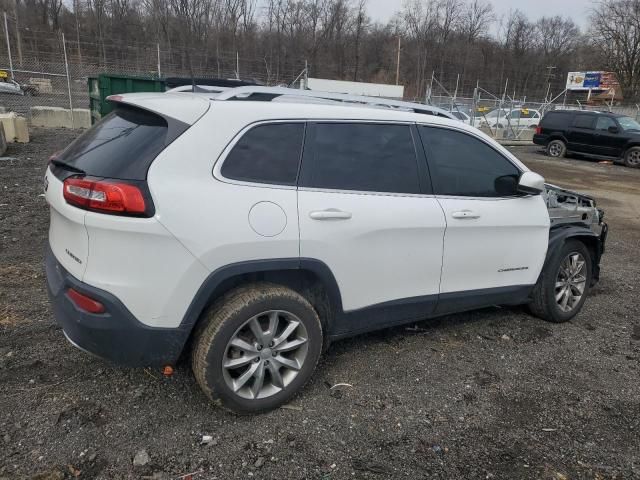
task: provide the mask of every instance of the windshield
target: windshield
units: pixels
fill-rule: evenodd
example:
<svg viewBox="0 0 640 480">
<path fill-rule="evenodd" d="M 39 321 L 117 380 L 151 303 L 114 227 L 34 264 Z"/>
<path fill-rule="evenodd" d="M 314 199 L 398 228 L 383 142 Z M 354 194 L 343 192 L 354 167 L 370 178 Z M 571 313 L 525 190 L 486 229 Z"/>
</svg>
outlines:
<svg viewBox="0 0 640 480">
<path fill-rule="evenodd" d="M 629 117 L 618 117 L 617 120 L 624 131 L 640 131 L 640 123 Z"/>
</svg>

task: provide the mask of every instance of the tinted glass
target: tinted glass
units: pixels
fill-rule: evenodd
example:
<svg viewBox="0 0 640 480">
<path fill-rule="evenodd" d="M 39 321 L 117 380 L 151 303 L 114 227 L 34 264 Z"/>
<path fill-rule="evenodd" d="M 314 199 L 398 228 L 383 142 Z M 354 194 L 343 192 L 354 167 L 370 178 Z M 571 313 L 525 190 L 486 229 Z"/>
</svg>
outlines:
<svg viewBox="0 0 640 480">
<path fill-rule="evenodd" d="M 311 173 L 308 179 L 308 186 L 319 188 L 381 192 L 410 193 L 420 193 L 419 178 L 415 150 L 409 126 L 397 125 L 350 124 L 316 124 L 315 129 L 315 140 L 313 149 Z"/>
<path fill-rule="evenodd" d="M 111 178 L 144 180 L 149 166 L 154 159 L 172 140 L 168 138 L 168 126 L 165 119 L 153 113 L 132 107 L 120 106 L 75 140 L 57 157 L 59 161 L 83 171 L 88 175 Z"/>
<path fill-rule="evenodd" d="M 455 117 L 461 120 L 465 120 L 466 118 L 466 117 L 463 113 L 454 111 L 455 112 L 451 112 Z"/>
<path fill-rule="evenodd" d="M 612 118 L 604 116 L 600 116 L 597 118 L 596 125 L 596 130 L 598 130 L 607 131 L 609 127 L 617 127 L 616 123 Z"/>
<path fill-rule="evenodd" d="M 550 112 L 545 114 L 542 120 L 542 125 L 546 128 L 559 129 L 563 129 L 568 127 L 572 118 L 572 114 L 568 112 Z"/>
<path fill-rule="evenodd" d="M 431 178 L 435 194 L 445 195 L 482 197 L 497 197 L 514 195 L 520 172 L 513 164 L 492 148 L 478 139 L 468 134 L 448 129 L 429 127 L 421 127 L 420 131 L 427 153 Z"/>
<path fill-rule="evenodd" d="M 304 123 L 282 123 L 257 126 L 246 132 L 233 148 L 222 165 L 221 172 L 226 178 L 252 182 L 292 185 L 296 184 L 304 133 Z"/>
<path fill-rule="evenodd" d="M 573 126 L 577 128 L 581 128 L 592 129 L 594 126 L 595 121 L 595 117 L 592 115 L 576 114 L 574 121 Z"/>
</svg>

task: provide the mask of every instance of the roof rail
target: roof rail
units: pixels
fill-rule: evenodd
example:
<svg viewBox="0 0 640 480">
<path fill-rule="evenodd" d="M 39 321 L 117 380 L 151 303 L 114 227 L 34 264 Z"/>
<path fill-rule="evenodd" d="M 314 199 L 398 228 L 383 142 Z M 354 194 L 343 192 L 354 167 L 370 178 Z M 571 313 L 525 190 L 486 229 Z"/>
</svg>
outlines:
<svg viewBox="0 0 640 480">
<path fill-rule="evenodd" d="M 410 102 L 391 100 L 379 97 L 373 97 L 325 92 L 306 90 L 302 90 L 280 87 L 246 86 L 229 89 L 215 96 L 213 100 L 223 101 L 236 99 L 241 100 L 271 101 L 275 98 L 283 96 L 300 97 L 306 97 L 336 101 L 374 107 L 385 107 L 395 109 L 405 109 L 418 113 L 443 117 L 451 119 L 458 120 L 450 113 L 443 109 L 433 106 Z M 258 98 L 250 98 L 253 94 Z"/>
</svg>

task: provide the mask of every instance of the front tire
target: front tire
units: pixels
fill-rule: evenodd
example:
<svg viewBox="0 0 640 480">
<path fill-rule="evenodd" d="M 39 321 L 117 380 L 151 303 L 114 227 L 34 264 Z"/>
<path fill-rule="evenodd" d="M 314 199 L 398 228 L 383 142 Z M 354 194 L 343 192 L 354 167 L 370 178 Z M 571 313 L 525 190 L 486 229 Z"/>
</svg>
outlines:
<svg viewBox="0 0 640 480">
<path fill-rule="evenodd" d="M 311 377 L 322 351 L 323 337 L 321 323 L 316 312 L 309 302 L 297 292 L 281 286 L 265 283 L 256 283 L 232 291 L 206 312 L 203 323 L 199 328 L 192 353 L 192 368 L 197 381 L 204 392 L 211 400 L 227 409 L 240 414 L 258 413 L 274 409 L 291 400 Z"/>
<path fill-rule="evenodd" d="M 591 255 L 585 244 L 577 240 L 568 240 L 562 247 L 550 260 L 544 268 L 538 281 L 532 293 L 532 300 L 528 307 L 534 315 L 550 322 L 561 323 L 567 322 L 581 310 L 591 285 L 592 274 Z"/>
<path fill-rule="evenodd" d="M 554 158 L 562 158 L 566 156 L 566 144 L 561 140 L 557 139 L 551 141 L 547 146 L 546 151 L 547 155 Z"/>
<path fill-rule="evenodd" d="M 634 168 L 640 168 L 640 147 L 632 147 L 625 152 L 624 159 L 624 163 L 627 167 Z"/>
</svg>

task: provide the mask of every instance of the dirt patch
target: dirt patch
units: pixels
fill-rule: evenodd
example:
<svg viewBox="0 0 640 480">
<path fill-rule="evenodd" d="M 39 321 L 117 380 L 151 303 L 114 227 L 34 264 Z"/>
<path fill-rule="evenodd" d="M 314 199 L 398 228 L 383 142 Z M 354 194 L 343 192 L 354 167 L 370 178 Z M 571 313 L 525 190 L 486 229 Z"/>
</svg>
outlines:
<svg viewBox="0 0 640 480">
<path fill-rule="evenodd" d="M 42 194 L 42 178 L 48 156 L 72 140 L 74 132 L 34 130 L 30 145 L 11 146 L 7 155 L 16 160 L 0 162 L 0 310 L 8 320 L 0 324 L 0 478 L 81 479 L 171 479 L 194 471 L 193 479 L 278 478 L 358 479 L 362 478 L 627 479 L 640 477 L 640 449 L 640 343 L 638 290 L 640 238 L 640 171 L 576 160 L 552 161 L 530 149 L 514 149 L 520 159 L 554 183 L 587 190 L 605 210 L 612 229 L 602 267 L 602 277 L 581 314 L 568 324 L 547 324 L 533 318 L 522 308 L 491 308 L 369 334 L 335 343 L 322 358 L 312 381 L 288 408 L 255 417 L 235 417 L 211 405 L 197 388 L 188 364 L 179 364 L 173 377 L 167 378 L 152 370 L 117 368 L 71 347 L 54 324 L 48 304 L 42 264 L 48 225 L 48 212 Z M 144 449 L 148 454 L 148 464 L 134 467 L 133 458 Z M 351 384 L 337 393 L 329 387 L 338 383 Z M 201 446 L 202 435 L 212 435 L 212 441 Z"/>
</svg>

